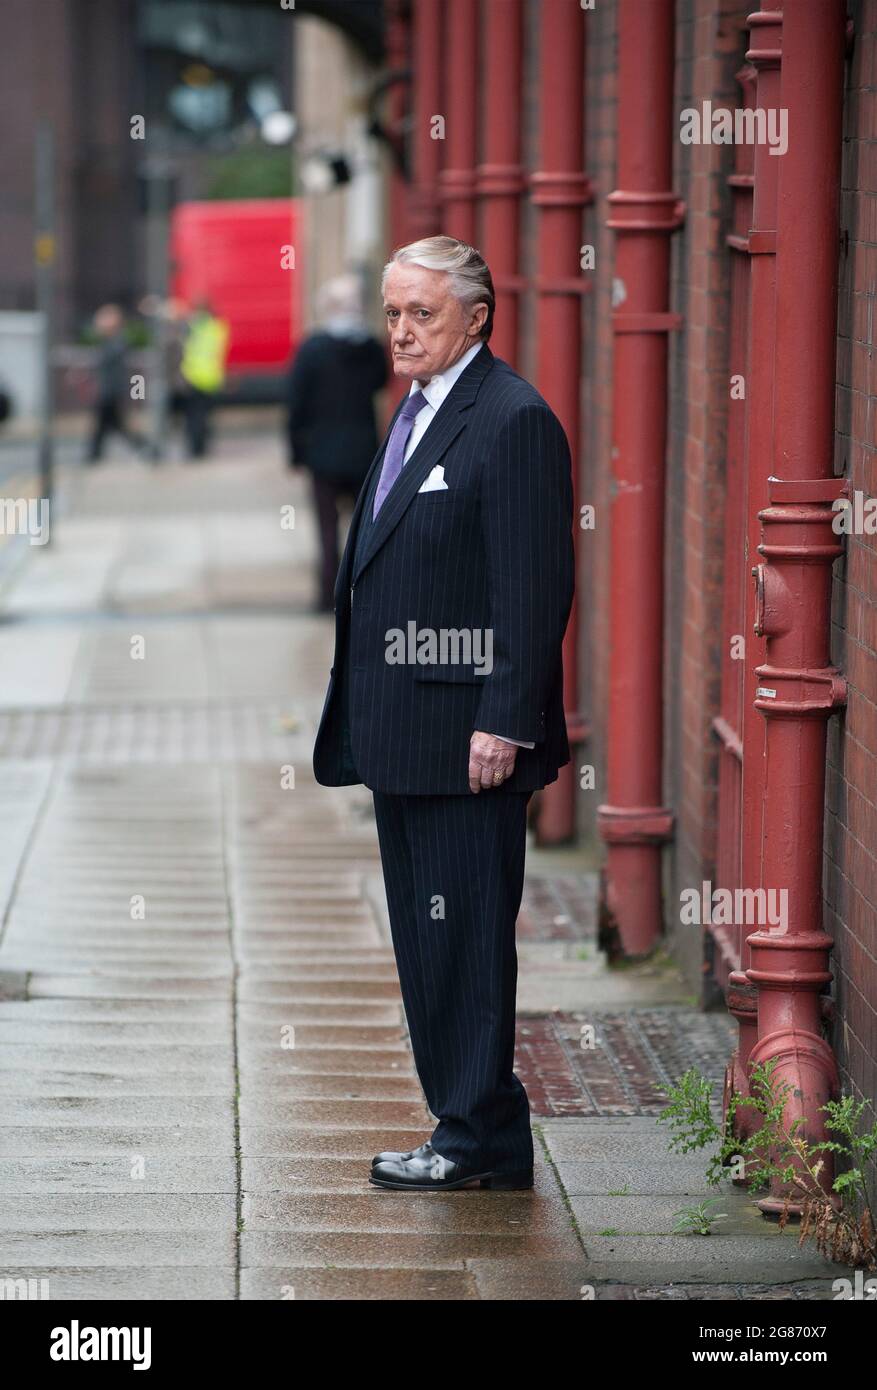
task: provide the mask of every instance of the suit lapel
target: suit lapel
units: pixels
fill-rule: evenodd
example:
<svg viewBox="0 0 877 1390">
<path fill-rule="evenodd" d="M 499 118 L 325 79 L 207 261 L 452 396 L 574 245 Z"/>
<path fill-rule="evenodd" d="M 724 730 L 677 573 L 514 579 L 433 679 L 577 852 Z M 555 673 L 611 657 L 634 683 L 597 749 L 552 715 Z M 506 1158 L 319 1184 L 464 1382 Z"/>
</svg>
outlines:
<svg viewBox="0 0 877 1390">
<path fill-rule="evenodd" d="M 385 499 L 378 514 L 358 551 L 354 552 L 352 582 L 355 583 L 362 571 L 393 532 L 431 470 L 466 425 L 465 413 L 475 401 L 478 390 L 494 359 L 486 343 L 457 380 Z M 360 495 L 357 512 L 372 492 L 373 471 L 382 457 L 395 420 L 395 415 L 383 445 Z M 358 525 L 363 518 L 354 516 Z"/>
<path fill-rule="evenodd" d="M 381 444 L 370 466 L 367 474 L 359 491 L 352 515 L 339 574 L 345 576 L 345 585 L 349 587 L 358 533 L 365 507 L 372 491 L 375 478 L 379 474 L 386 448 L 393 428 L 406 398 L 407 392 L 400 399 Z"/>
</svg>

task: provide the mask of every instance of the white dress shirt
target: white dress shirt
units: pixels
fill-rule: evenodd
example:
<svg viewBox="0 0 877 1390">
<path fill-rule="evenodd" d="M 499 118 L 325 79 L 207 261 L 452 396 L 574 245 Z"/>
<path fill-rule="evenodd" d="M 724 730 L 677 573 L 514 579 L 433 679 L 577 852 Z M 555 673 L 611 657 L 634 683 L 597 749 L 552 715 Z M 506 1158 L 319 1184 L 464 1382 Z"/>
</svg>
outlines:
<svg viewBox="0 0 877 1390">
<path fill-rule="evenodd" d="M 415 418 L 414 423 L 406 448 L 403 461 L 403 466 L 408 460 L 434 418 L 442 403 L 461 374 L 482 348 L 483 342 L 479 340 L 454 363 L 442 373 L 434 375 L 424 386 L 416 380 L 412 382 L 409 395 L 419 390 L 423 391 L 425 402 Z"/>
<path fill-rule="evenodd" d="M 454 363 L 443 372 L 435 375 L 424 385 L 416 380 L 412 382 L 409 395 L 421 389 L 426 401 L 416 416 L 407 444 L 403 460 L 403 467 L 413 453 L 457 379 L 482 348 L 483 343 L 480 339 Z M 524 747 L 535 748 L 535 743 L 512 739 L 496 734 L 502 741 Z"/>
</svg>

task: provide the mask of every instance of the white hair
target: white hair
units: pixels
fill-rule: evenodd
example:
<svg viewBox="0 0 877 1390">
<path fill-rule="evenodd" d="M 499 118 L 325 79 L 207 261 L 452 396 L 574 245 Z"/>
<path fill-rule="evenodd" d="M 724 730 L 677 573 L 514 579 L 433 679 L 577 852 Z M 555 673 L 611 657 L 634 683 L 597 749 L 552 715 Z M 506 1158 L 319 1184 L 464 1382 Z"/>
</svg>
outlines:
<svg viewBox="0 0 877 1390">
<path fill-rule="evenodd" d="M 467 308 L 479 303 L 487 303 L 488 311 L 481 333 L 482 340 L 487 341 L 492 331 L 495 306 L 495 297 L 492 279 L 488 266 L 476 248 L 449 236 L 439 235 L 416 241 L 396 249 L 382 271 L 381 292 L 385 292 L 386 278 L 391 268 L 395 263 L 411 264 L 446 273 L 450 276 L 452 291 L 459 301 Z"/>
</svg>

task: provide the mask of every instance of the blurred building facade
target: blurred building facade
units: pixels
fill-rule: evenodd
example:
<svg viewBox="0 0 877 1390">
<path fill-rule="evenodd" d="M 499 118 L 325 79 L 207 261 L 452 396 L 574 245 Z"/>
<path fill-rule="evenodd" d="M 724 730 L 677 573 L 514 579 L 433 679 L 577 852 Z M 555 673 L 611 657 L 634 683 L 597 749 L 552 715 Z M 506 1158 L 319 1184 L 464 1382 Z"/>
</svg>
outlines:
<svg viewBox="0 0 877 1390">
<path fill-rule="evenodd" d="M 55 135 L 56 286 L 59 330 L 69 335 L 78 316 L 92 311 L 98 302 L 134 293 L 138 260 L 134 238 L 137 209 L 137 173 L 126 136 L 133 99 L 143 79 L 131 39 L 135 17 L 134 0 L 97 0 L 92 4 L 79 4 L 72 0 L 49 0 L 42 6 L 11 0 L 3 15 L 4 41 L 0 55 L 0 119 L 4 132 L 0 162 L 0 236 L 4 249 L 0 283 L 0 310 L 34 310 L 34 143 L 39 121 L 50 123 Z"/>
<path fill-rule="evenodd" d="M 34 145 L 40 122 L 51 126 L 55 144 L 56 340 L 71 341 L 99 304 L 112 300 L 131 308 L 150 288 L 149 219 L 177 200 L 221 194 L 224 177 L 231 197 L 248 164 L 272 186 L 268 159 L 282 165 L 285 182 L 276 191 L 291 192 L 291 161 L 288 151 L 271 152 L 258 135 L 259 100 L 291 108 L 294 28 L 279 8 L 245 3 L 206 5 L 185 0 L 49 0 L 39 5 L 10 0 L 3 13 L 5 41 L 0 50 L 0 116 L 5 134 L 0 160 L 0 231 L 5 253 L 0 278 L 0 312 L 34 309 Z"/>
<path fill-rule="evenodd" d="M 370 132 L 369 111 L 378 71 L 371 53 L 339 25 L 317 14 L 302 13 L 296 25 L 295 70 L 297 145 L 305 171 L 311 161 L 322 161 L 328 169 L 334 156 L 343 158 L 345 181 L 310 191 L 305 177 L 300 193 L 304 222 L 304 284 L 301 288 L 305 310 L 305 327 L 311 327 L 318 288 L 334 276 L 349 269 L 361 277 L 365 303 L 375 327 L 382 328 L 378 287 L 379 271 L 385 259 L 387 232 L 384 194 L 390 161 L 385 148 Z"/>
</svg>

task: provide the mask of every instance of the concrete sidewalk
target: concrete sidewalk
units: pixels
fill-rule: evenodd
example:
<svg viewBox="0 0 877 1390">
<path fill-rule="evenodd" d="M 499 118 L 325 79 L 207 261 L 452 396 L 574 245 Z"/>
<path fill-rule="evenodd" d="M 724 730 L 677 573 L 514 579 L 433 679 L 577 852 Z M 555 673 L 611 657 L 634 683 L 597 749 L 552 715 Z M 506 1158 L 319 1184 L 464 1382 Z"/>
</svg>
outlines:
<svg viewBox="0 0 877 1390">
<path fill-rule="evenodd" d="M 528 1299 L 832 1297 L 831 1279 L 846 1272 L 797 1247 L 795 1233 L 764 1224 L 743 1192 L 722 1193 L 727 1219 L 709 1239 L 669 1235 L 675 1212 L 702 1194 L 704 1161 L 668 1156 L 656 1089 L 696 1061 L 719 1072 L 732 1031 L 726 1018 L 697 1015 L 667 961 L 611 973 L 596 946 L 594 863 L 585 851 L 531 854 L 520 925 L 519 1069 L 533 1101 L 538 1160 L 536 1193 L 391 1194 L 367 1184 L 372 1153 L 417 1144 L 432 1130 L 408 1047 L 389 937 L 370 795 L 364 788 L 317 788 L 309 760 L 332 655 L 332 620 L 310 614 L 316 538 L 307 494 L 272 438 L 220 439 L 215 459 L 198 466 L 111 463 L 73 475 L 51 547 L 35 548 L 8 583 L 0 607 L 0 992 L 0 1279 L 31 1279 L 51 1299 Z M 582 1024 L 597 1025 L 597 1051 L 581 1050 Z M 295 530 L 281 527 L 281 508 L 296 505 Z"/>
</svg>

